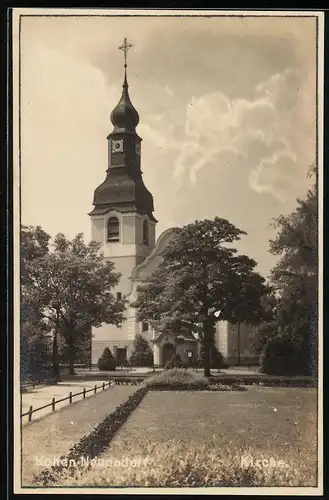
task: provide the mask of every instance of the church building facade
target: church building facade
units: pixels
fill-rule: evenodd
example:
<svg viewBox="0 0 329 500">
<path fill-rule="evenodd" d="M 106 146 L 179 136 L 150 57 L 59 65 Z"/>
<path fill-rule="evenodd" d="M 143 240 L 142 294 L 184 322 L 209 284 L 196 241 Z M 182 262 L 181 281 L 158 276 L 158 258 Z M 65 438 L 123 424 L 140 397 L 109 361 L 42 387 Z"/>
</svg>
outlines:
<svg viewBox="0 0 329 500">
<path fill-rule="evenodd" d="M 137 322 L 136 310 L 129 305 L 136 299 L 136 291 L 139 284 L 152 274 L 161 260 L 162 249 L 173 236 L 174 229 L 165 230 L 156 241 L 156 219 L 153 214 L 154 210 L 153 197 L 144 184 L 141 167 L 142 140 L 136 131 L 140 116 L 130 101 L 128 90 L 126 57 L 125 59 L 124 78 L 121 99 L 110 115 L 114 130 L 108 135 L 108 164 L 105 181 L 94 190 L 93 209 L 89 214 L 92 228 L 91 239 L 102 243 L 102 248 L 105 258 L 115 263 L 115 271 L 121 274 L 120 282 L 114 292 L 119 300 L 122 296 L 128 299 L 126 314 L 126 320 L 121 327 L 105 324 L 98 328 L 92 328 L 92 364 L 96 364 L 105 347 L 109 347 L 119 363 L 123 364 L 131 356 L 134 340 L 137 334 L 143 335 L 153 347 L 154 365 L 163 366 L 176 350 L 180 353 L 183 361 L 197 356 L 197 341 L 193 335 L 181 338 L 179 342 L 168 335 L 159 335 L 145 322 Z M 247 360 L 254 356 L 248 350 L 248 339 L 251 333 L 245 325 L 239 325 L 238 338 L 233 325 L 221 321 L 217 326 L 216 345 L 228 361 L 243 357 Z M 239 342 L 243 337 L 246 344 L 242 354 Z"/>
</svg>

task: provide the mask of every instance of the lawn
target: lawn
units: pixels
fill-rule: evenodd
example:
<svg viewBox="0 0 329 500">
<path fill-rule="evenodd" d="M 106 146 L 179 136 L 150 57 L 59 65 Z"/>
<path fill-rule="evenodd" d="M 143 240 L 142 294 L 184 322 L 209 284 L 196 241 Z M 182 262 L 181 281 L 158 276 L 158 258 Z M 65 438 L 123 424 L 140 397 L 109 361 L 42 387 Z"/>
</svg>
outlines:
<svg viewBox="0 0 329 500">
<path fill-rule="evenodd" d="M 29 486 L 35 484 L 35 480 L 34 476 L 39 474 L 44 467 L 43 462 L 49 459 L 59 458 L 67 455 L 69 449 L 85 435 L 89 434 L 95 426 L 99 423 L 118 406 L 137 390 L 134 386 L 123 387 L 112 387 L 93 396 L 81 401 L 77 401 L 72 404 L 60 409 L 53 413 L 45 416 L 39 420 L 35 420 L 21 428 L 22 436 L 22 452 L 21 456 L 22 464 L 22 486 Z"/>
<path fill-rule="evenodd" d="M 62 484 L 68 485 L 117 486 L 208 486 L 316 486 L 316 416 L 317 394 L 315 389 L 299 388 L 283 388 L 251 387 L 245 392 L 149 392 L 140 405 L 132 414 L 113 440 L 99 463 L 99 467 L 86 471 L 75 479 L 67 478 Z M 254 459 L 260 458 L 282 462 L 285 469 L 249 467 L 247 473 L 241 466 L 241 459 L 247 454 Z M 118 463 L 113 467 L 113 460 L 117 459 L 122 461 L 125 457 L 131 460 L 141 458 L 146 461 L 139 469 Z"/>
</svg>

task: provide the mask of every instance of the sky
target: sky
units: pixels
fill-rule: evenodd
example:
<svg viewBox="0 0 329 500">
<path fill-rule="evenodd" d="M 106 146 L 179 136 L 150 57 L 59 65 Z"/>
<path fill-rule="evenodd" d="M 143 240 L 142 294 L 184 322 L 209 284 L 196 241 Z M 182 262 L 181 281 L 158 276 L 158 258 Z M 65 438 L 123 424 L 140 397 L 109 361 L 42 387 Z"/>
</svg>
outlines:
<svg viewBox="0 0 329 500">
<path fill-rule="evenodd" d="M 137 132 L 142 138 L 142 167 L 144 183 L 154 196 L 157 237 L 167 228 L 217 216 L 225 218 L 247 233 L 238 244 L 239 250 L 257 261 L 259 271 L 266 277 L 276 260 L 269 252 L 269 240 L 276 236 L 270 222 L 282 213 L 287 214 L 296 208 L 296 198 L 305 196 L 309 183 L 307 172 L 316 157 L 315 139 L 316 97 L 316 57 L 315 18 L 163 17 L 23 17 L 21 23 L 21 183 L 22 224 L 40 225 L 53 237 L 60 231 L 70 238 L 82 231 L 88 241 L 92 232 L 88 213 L 92 210 L 93 192 L 105 179 L 107 164 L 107 136 L 113 129 L 109 116 L 121 96 L 123 73 L 123 56 L 118 47 L 126 36 L 133 46 L 128 55 L 128 80 L 130 97 L 140 116 Z"/>
</svg>

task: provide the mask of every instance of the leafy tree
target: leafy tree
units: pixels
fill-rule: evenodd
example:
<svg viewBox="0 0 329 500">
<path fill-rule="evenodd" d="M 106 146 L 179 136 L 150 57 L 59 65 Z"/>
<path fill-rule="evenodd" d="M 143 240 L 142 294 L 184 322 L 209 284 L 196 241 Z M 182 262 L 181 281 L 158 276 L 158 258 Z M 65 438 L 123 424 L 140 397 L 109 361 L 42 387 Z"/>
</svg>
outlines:
<svg viewBox="0 0 329 500">
<path fill-rule="evenodd" d="M 318 211 L 317 188 L 317 170 L 314 166 L 310 171 L 310 175 L 313 181 L 305 200 L 298 199 L 296 210 L 288 215 L 282 215 L 274 220 L 274 227 L 279 230 L 275 239 L 270 242 L 270 251 L 281 258 L 271 272 L 271 282 L 276 294 L 276 303 L 274 319 L 271 324 L 263 326 L 263 344 L 280 338 L 287 342 L 287 351 L 289 345 L 293 342 L 299 362 L 295 369 L 302 373 L 315 373 L 317 368 L 317 324 L 318 312 L 317 308 L 318 300 Z"/>
<path fill-rule="evenodd" d="M 153 352 L 148 342 L 142 335 L 138 334 L 135 338 L 133 344 L 133 350 L 132 354 L 130 358 L 130 364 L 133 366 L 140 366 L 149 367 L 153 365 Z"/>
<path fill-rule="evenodd" d="M 20 237 L 20 279 L 22 287 L 31 282 L 32 278 L 31 273 L 33 269 L 33 264 L 36 260 L 45 256 L 49 250 L 50 235 L 45 232 L 40 226 L 27 226 L 23 225 L 21 228 Z"/>
<path fill-rule="evenodd" d="M 270 291 L 264 280 L 255 270 L 256 262 L 245 255 L 238 255 L 236 250 L 230 246 L 246 233 L 237 228 L 226 220 L 217 217 L 213 220 L 198 221 L 176 230 L 176 234 L 163 251 L 163 261 L 149 279 L 138 288 L 139 294 L 134 305 L 137 309 L 138 320 L 148 320 L 158 331 L 173 326 L 179 331 L 182 321 L 192 324 L 202 323 L 204 343 L 204 368 L 205 376 L 210 376 L 210 350 L 215 322 L 219 320 L 239 321 L 257 325 L 264 317 L 265 312 L 261 302 L 262 297 Z"/>
<path fill-rule="evenodd" d="M 49 244 L 50 236 L 39 226 L 35 227 L 22 225 L 21 229 L 20 238 L 20 277 L 21 293 L 20 316 L 20 355 L 21 381 L 30 377 L 37 378 L 43 377 L 46 373 L 46 366 L 48 359 L 48 351 L 50 348 L 49 327 L 38 310 L 38 305 L 31 298 L 29 291 L 29 287 L 32 282 L 32 269 L 38 259 L 45 256 L 49 250 Z"/>
<path fill-rule="evenodd" d="M 105 260 L 100 250 L 101 244 L 93 241 L 88 244 L 84 243 L 82 234 L 78 234 L 72 241 L 67 240 L 63 234 L 58 234 L 53 243 L 51 250 L 43 256 L 34 260 L 30 270 L 32 280 L 28 287 L 29 296 L 44 318 L 46 318 L 53 327 L 53 364 L 55 377 L 59 381 L 58 346 L 58 334 L 62 335 L 68 348 L 69 372 L 74 374 L 74 366 L 75 350 L 81 331 L 92 326 L 97 327 L 104 323 L 120 326 L 124 318 L 125 300 L 117 301 L 112 293 L 112 289 L 116 286 L 121 275 L 114 272 L 114 263 Z"/>
</svg>

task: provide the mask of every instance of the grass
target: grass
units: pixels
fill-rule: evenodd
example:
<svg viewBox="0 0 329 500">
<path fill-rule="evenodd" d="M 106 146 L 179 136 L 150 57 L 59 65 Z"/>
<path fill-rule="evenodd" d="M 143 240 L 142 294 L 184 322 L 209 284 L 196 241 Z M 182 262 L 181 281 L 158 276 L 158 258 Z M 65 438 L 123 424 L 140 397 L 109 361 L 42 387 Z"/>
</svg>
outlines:
<svg viewBox="0 0 329 500">
<path fill-rule="evenodd" d="M 72 446 L 79 442 L 83 436 L 89 433 L 132 394 L 136 391 L 137 387 L 115 387 L 107 391 L 103 391 L 90 398 L 68 405 L 49 415 L 39 420 L 34 421 L 21 427 L 22 437 L 22 486 L 34 485 L 34 476 L 39 474 L 42 469 L 38 463 L 41 458 L 56 457 L 66 456 Z"/>
<path fill-rule="evenodd" d="M 316 486 L 317 449 L 316 434 L 316 411 L 317 395 L 315 389 L 250 387 L 247 392 L 173 392 L 168 393 L 152 391 L 147 394 L 141 404 L 132 414 L 100 458 L 108 460 L 140 457 L 147 460 L 145 465 L 137 468 L 121 465 L 117 467 L 101 465 L 88 471 L 76 470 L 76 477 L 68 477 L 59 484 L 81 486 L 153 486 L 157 487 L 194 486 Z M 255 461 L 260 458 L 284 461 L 284 467 L 274 467 L 242 466 L 241 458 L 250 455 Z"/>
<path fill-rule="evenodd" d="M 95 467 L 88 472 L 85 477 L 78 470 L 74 475 L 65 479 L 62 485 L 69 486 L 112 487 L 211 487 L 245 487 L 316 486 L 316 465 L 306 452 L 300 456 L 292 450 L 283 457 L 273 453 L 269 456 L 249 448 L 242 449 L 234 448 L 228 446 L 218 449 L 214 443 L 207 443 L 196 449 L 192 443 L 186 443 L 175 440 L 158 444 L 147 439 L 140 439 L 132 449 L 131 442 L 121 443 L 121 450 L 117 449 L 101 462 L 102 466 Z M 126 464 L 122 459 L 122 453 L 126 457 Z M 262 463 L 263 459 L 268 459 L 268 463 Z M 127 467 L 127 463 L 135 465 Z M 249 461 L 252 456 L 253 462 Z"/>
</svg>

